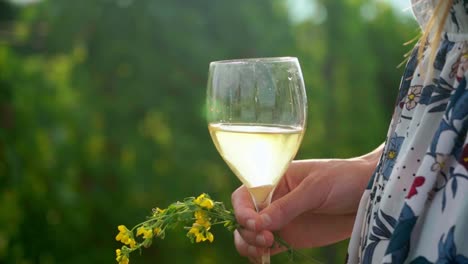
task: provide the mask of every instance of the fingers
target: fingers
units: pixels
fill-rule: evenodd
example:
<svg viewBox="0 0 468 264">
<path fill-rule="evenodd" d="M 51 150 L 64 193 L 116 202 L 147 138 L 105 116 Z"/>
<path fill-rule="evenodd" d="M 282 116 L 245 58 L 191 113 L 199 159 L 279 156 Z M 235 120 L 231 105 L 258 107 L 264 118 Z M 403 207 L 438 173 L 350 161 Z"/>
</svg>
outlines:
<svg viewBox="0 0 468 264">
<path fill-rule="evenodd" d="M 311 166 L 315 163 L 308 160 L 308 162 L 294 162 L 288 170 L 287 174 L 274 195 L 275 199 L 270 206 L 261 211 L 260 214 L 256 212 L 252 199 L 245 185 L 240 187 L 232 193 L 232 202 L 237 220 L 240 225 L 246 229 L 253 231 L 267 230 L 278 230 L 299 215 L 306 211 L 319 208 L 326 200 L 332 185 L 330 177 L 306 177 L 310 171 Z"/>
<path fill-rule="evenodd" d="M 254 232 L 247 229 L 238 229 L 238 232 L 244 241 L 249 244 L 258 247 L 269 247 L 273 244 L 274 240 L 274 235 L 270 232 L 265 230 L 260 232 Z"/>
<path fill-rule="evenodd" d="M 247 243 L 241 236 L 238 230 L 234 230 L 234 238 L 235 246 L 240 255 L 247 257 L 258 257 L 262 255 L 263 251 L 263 250 Z"/>
<path fill-rule="evenodd" d="M 255 242 L 252 244 L 248 243 L 245 238 L 249 241 L 251 239 L 250 234 L 243 238 L 244 232 L 242 236 L 240 230 L 234 230 L 234 240 L 235 246 L 240 255 L 254 259 L 261 256 L 265 250 L 270 249 L 272 255 L 285 250 L 285 248 L 280 247 L 276 244 L 272 247 L 274 239 L 272 234 L 270 233 L 270 237 L 266 239 L 266 246 L 258 246 L 258 241 L 254 240 Z"/>
<path fill-rule="evenodd" d="M 232 193 L 232 204 L 234 209 L 237 222 L 243 227 L 252 231 L 259 230 L 263 229 L 263 221 L 259 214 L 257 213 L 251 197 L 246 187 L 242 186 Z"/>
<path fill-rule="evenodd" d="M 266 231 L 261 232 L 260 234 L 265 236 L 265 242 L 257 241 L 257 233 L 246 230 L 234 230 L 234 240 L 235 246 L 240 255 L 248 257 L 251 263 L 261 263 L 259 260 L 264 252 L 269 249 L 272 256 L 273 255 L 284 251 L 287 249 L 275 243 L 273 247 L 274 236 L 270 232 Z M 253 241 L 251 245 L 248 241 Z M 257 246 L 260 244 L 265 246 Z"/>
<path fill-rule="evenodd" d="M 242 186 L 232 193 L 232 203 L 236 214 L 236 219 L 240 225 L 244 227 L 234 231 L 234 240 L 237 251 L 243 256 L 249 257 L 250 263 L 261 263 L 260 259 L 263 252 L 274 243 L 274 236 L 270 231 L 262 230 L 265 225 L 269 224 L 269 220 L 266 220 L 257 213 L 254 205 L 246 187 Z M 285 249 L 277 247 L 271 250 L 272 255 Z"/>
<path fill-rule="evenodd" d="M 253 231 L 258 230 L 262 230 L 269 226 L 271 221 L 276 221 L 267 214 L 262 216 L 257 213 L 250 194 L 245 186 L 243 185 L 233 192 L 232 197 L 232 203 L 238 223 L 242 226 Z M 311 169 L 316 164 L 310 161 L 293 161 L 287 171 L 285 175 L 277 187 L 273 195 L 273 200 L 278 199 L 300 186 L 302 182 L 307 176 Z M 287 207 L 283 200 L 279 205 Z M 303 198 L 307 198 L 307 194 L 302 194 Z M 300 213 L 301 212 L 297 212 L 296 215 Z M 296 208 L 290 208 L 294 210 Z"/>
</svg>

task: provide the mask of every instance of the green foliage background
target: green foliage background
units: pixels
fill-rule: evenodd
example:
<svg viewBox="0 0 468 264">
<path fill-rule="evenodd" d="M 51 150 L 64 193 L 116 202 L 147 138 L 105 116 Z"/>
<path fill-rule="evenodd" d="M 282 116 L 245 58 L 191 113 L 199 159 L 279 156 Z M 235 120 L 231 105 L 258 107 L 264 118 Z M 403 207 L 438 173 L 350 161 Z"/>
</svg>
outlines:
<svg viewBox="0 0 468 264">
<path fill-rule="evenodd" d="M 361 0 L 312 0 L 328 14 L 321 24 L 312 19 L 296 24 L 291 23 L 285 0 L 134 0 L 97 0 L 63 1 L 45 0 L 26 6 L 19 6 L 0 0 L 0 263 L 114 263 L 115 249 L 120 246 L 114 239 L 119 223 L 131 226 L 150 214 L 154 206 L 164 207 L 172 202 L 204 192 L 229 205 L 231 192 L 240 184 L 217 154 L 209 137 L 204 116 L 204 97 L 209 61 L 244 57 L 297 56 L 301 62 L 309 100 L 309 113 L 307 133 L 297 158 L 348 157 L 370 151 L 384 140 L 402 69 L 396 68 L 410 47 L 401 45 L 416 36 L 417 28 L 411 18 L 401 16 L 381 1 Z M 156 242 L 140 256 L 135 255 L 131 263 L 247 263 L 234 249 L 232 235 L 223 230 L 215 230 L 214 244 L 190 244 L 183 229 L 168 234 L 165 240 Z M 343 263 L 347 246 L 345 241 L 325 248 L 302 250 L 305 254 L 324 263 Z M 306 263 L 305 259 L 290 260 L 283 254 L 273 257 L 273 263 Z M 374 10 L 375 18 L 360 14 L 364 10 Z"/>
</svg>

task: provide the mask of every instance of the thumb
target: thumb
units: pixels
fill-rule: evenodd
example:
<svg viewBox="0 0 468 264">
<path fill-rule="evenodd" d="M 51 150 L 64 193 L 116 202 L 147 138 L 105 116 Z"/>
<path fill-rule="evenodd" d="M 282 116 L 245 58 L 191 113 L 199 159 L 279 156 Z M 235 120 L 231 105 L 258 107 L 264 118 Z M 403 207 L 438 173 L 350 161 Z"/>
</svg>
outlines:
<svg viewBox="0 0 468 264">
<path fill-rule="evenodd" d="M 306 177 L 297 188 L 280 198 L 274 201 L 266 208 L 260 212 L 260 217 L 262 220 L 262 228 L 270 230 L 279 230 L 300 215 L 308 211 L 313 211 L 320 208 L 326 201 L 331 189 L 331 185 L 328 180 L 321 177 L 321 179 L 310 177 Z"/>
</svg>

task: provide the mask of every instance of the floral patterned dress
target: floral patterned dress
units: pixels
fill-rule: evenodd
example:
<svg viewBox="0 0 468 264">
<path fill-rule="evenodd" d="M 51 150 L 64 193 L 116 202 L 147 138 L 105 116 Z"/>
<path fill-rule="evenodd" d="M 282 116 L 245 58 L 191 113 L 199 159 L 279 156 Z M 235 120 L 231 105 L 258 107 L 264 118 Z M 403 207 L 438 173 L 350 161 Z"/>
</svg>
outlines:
<svg viewBox="0 0 468 264">
<path fill-rule="evenodd" d="M 435 62 L 431 65 L 432 73 L 428 72 L 428 53 L 419 65 L 416 60 L 417 50 L 411 56 L 402 79 L 393 117 L 390 126 L 383 154 L 364 194 L 361 200 L 349 246 L 347 263 L 468 263 L 468 142 L 467 138 L 468 118 L 468 0 L 454 0 L 444 30 L 443 39 L 437 52 Z M 422 28 L 428 21 L 429 17 L 437 2 L 436 0 L 413 0 L 413 11 Z"/>
</svg>

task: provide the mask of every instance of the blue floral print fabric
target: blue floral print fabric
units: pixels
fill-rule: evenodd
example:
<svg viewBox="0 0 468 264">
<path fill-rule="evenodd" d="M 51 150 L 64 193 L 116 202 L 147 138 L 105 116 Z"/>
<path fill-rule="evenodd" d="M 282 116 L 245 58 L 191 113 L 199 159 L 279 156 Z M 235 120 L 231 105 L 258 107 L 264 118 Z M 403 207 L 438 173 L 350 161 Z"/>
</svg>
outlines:
<svg viewBox="0 0 468 264">
<path fill-rule="evenodd" d="M 445 26 L 441 43 L 437 51 L 434 63 L 429 65 L 429 48 L 418 64 L 416 47 L 407 64 L 401 83 L 384 150 L 378 165 L 361 200 L 348 250 L 347 263 L 413 263 L 468 263 L 468 142 L 467 138 L 468 120 L 468 0 L 454 0 Z M 412 0 L 414 15 L 422 27 L 426 24 L 438 1 L 434 0 Z"/>
</svg>

